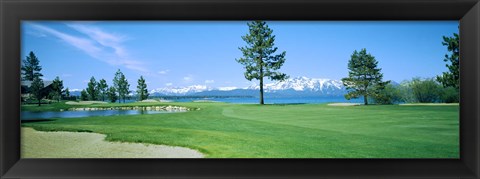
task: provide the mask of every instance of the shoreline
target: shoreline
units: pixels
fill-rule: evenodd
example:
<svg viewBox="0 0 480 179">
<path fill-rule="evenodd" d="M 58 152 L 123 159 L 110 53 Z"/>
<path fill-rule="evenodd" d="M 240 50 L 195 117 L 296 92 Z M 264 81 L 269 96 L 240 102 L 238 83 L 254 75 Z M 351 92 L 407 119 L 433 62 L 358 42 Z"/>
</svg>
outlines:
<svg viewBox="0 0 480 179">
<path fill-rule="evenodd" d="M 50 132 L 38 131 L 29 127 L 21 127 L 21 158 L 204 158 L 205 155 L 196 150 L 184 147 L 138 143 L 116 142 L 105 141 L 106 135 L 97 133 L 77 132 L 65 132 L 61 131 L 55 132 Z"/>
</svg>

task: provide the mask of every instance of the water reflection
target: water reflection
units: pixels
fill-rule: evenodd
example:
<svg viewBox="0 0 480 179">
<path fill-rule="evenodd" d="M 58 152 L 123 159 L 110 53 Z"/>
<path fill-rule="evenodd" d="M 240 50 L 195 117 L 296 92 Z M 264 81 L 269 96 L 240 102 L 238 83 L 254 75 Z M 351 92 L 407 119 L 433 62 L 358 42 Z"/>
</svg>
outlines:
<svg viewBox="0 0 480 179">
<path fill-rule="evenodd" d="M 182 112 L 180 111 L 161 111 L 141 110 L 98 110 L 94 111 L 64 111 L 60 112 L 52 111 L 42 112 L 38 112 L 22 111 L 21 114 L 21 120 L 36 120 L 41 119 L 62 118 L 77 118 L 81 117 L 104 116 L 108 116 L 131 115 L 143 115 L 148 114 L 167 113 Z"/>
</svg>

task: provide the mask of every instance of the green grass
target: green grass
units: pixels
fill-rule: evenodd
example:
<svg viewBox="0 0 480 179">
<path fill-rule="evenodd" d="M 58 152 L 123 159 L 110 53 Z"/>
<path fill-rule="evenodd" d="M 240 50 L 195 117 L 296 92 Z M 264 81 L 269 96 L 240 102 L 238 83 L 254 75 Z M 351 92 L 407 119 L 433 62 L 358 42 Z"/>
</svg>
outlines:
<svg viewBox="0 0 480 179">
<path fill-rule="evenodd" d="M 109 141 L 137 142 L 188 147 L 198 150 L 212 158 L 459 158 L 459 106 L 401 106 L 397 105 L 347 106 L 330 106 L 323 104 L 285 105 L 266 105 L 214 103 L 135 103 L 126 105 L 173 105 L 190 107 L 194 108 L 198 107 L 202 110 L 180 113 L 174 113 L 128 116 L 117 116 L 59 119 L 52 121 L 21 124 L 25 127 L 32 127 L 37 130 L 46 131 L 89 131 L 106 134 Z M 40 107 L 32 106 L 22 108 L 22 110 L 43 111 L 72 107 L 64 104 L 53 104 Z M 96 104 L 91 106 L 125 105 L 126 104 Z"/>
</svg>

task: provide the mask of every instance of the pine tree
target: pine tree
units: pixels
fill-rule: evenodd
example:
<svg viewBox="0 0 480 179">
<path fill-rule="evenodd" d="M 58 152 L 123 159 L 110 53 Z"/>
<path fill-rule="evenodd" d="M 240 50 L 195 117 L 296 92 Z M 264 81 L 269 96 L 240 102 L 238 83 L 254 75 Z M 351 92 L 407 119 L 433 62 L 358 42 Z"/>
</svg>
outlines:
<svg viewBox="0 0 480 179">
<path fill-rule="evenodd" d="M 38 100 L 38 106 L 41 106 L 41 100 L 44 96 L 42 92 L 43 87 L 44 89 L 44 84 L 42 79 L 38 76 L 35 76 L 32 81 L 30 89 L 31 91 L 31 95 L 32 95 L 34 99 Z"/>
<path fill-rule="evenodd" d="M 241 37 L 247 44 L 247 46 L 239 48 L 243 54 L 243 58 L 236 59 L 236 61 L 244 66 L 246 70 L 244 74 L 245 78 L 250 81 L 254 79 L 259 80 L 260 85 L 260 104 L 264 104 L 263 91 L 264 77 L 266 77 L 273 81 L 281 80 L 280 81 L 287 79 L 288 77 L 287 75 L 278 71 L 282 66 L 286 60 L 285 57 L 286 53 L 284 50 L 281 54 L 274 55 L 278 48 L 274 47 L 275 35 L 272 36 L 273 30 L 269 28 L 266 22 L 260 21 L 254 21 L 246 24 L 249 26 L 249 33 Z"/>
<path fill-rule="evenodd" d="M 93 101 L 98 99 L 98 93 L 99 95 L 98 90 L 97 83 L 94 77 L 92 76 L 88 84 L 88 86 L 86 90 L 86 91 L 88 94 L 88 96 L 89 100 L 93 100 Z"/>
<path fill-rule="evenodd" d="M 22 65 L 21 69 L 24 81 L 25 80 L 32 81 L 36 78 L 34 77 L 41 77 L 44 75 L 39 72 L 43 69 L 42 68 L 39 64 L 40 62 L 39 60 L 32 51 L 31 51 L 24 61 L 23 59 L 22 61 Z"/>
<path fill-rule="evenodd" d="M 140 75 L 140 79 L 138 81 L 137 89 L 137 93 L 139 98 L 139 102 L 140 101 L 147 99 L 149 95 L 148 92 L 147 87 L 147 83 L 146 85 L 145 80 L 142 75 L 141 77 Z"/>
<path fill-rule="evenodd" d="M 459 81 L 460 77 L 459 70 L 459 35 L 455 33 L 454 32 L 453 37 L 449 37 L 443 36 L 443 40 L 442 44 L 447 47 L 448 51 L 452 53 L 450 55 L 446 54 L 443 62 L 447 62 L 446 66 L 448 69 L 448 71 L 443 73 L 441 76 L 437 76 L 437 81 L 441 83 L 444 87 L 453 87 L 458 90 L 459 90 Z"/>
<path fill-rule="evenodd" d="M 119 104 L 121 99 L 123 99 L 123 102 L 125 102 L 125 99 L 127 95 L 128 95 L 130 91 L 129 90 L 130 85 L 129 85 L 128 81 L 122 72 L 118 69 L 113 80 L 114 86 L 116 89 L 119 95 Z"/>
<path fill-rule="evenodd" d="M 112 103 L 115 103 L 117 99 L 117 89 L 116 91 L 115 87 L 111 86 L 113 87 L 109 87 L 107 93 L 108 98 L 109 98 Z"/>
<path fill-rule="evenodd" d="M 65 96 L 66 98 L 70 98 L 70 94 L 68 86 L 65 90 Z"/>
<path fill-rule="evenodd" d="M 88 99 L 88 94 L 86 90 L 84 88 L 81 92 L 81 97 L 79 98 L 83 101 L 87 101 Z"/>
<path fill-rule="evenodd" d="M 368 106 L 368 97 L 374 97 L 380 93 L 390 81 L 382 82 L 383 74 L 380 72 L 381 68 L 377 68 L 378 62 L 369 52 L 368 55 L 366 49 L 362 49 L 360 52 L 354 51 L 348 64 L 349 73 L 348 77 L 341 79 L 348 92 L 344 97 L 349 100 L 353 98 L 364 97 L 364 104 Z"/>
<path fill-rule="evenodd" d="M 63 84 L 63 80 L 59 80 L 61 79 L 57 76 L 53 81 L 52 86 L 53 97 L 58 101 L 56 102 L 59 102 L 62 96 L 63 88 L 64 88 Z"/>
<path fill-rule="evenodd" d="M 105 79 L 101 79 L 98 83 L 97 85 L 98 85 L 99 94 L 100 94 L 102 101 L 105 101 L 105 98 L 107 94 L 108 88 L 108 86 Z"/>
</svg>

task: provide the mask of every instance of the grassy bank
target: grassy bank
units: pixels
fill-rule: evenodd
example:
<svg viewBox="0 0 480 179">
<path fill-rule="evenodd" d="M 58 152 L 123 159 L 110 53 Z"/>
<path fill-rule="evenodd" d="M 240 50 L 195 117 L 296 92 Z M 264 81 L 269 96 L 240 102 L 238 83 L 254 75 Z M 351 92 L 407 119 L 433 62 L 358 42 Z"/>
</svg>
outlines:
<svg viewBox="0 0 480 179">
<path fill-rule="evenodd" d="M 201 110 L 182 113 L 152 114 L 148 115 L 95 117 L 60 119 L 45 122 L 25 123 L 21 125 L 43 131 L 90 131 L 107 135 L 106 140 L 112 141 L 137 142 L 187 147 L 201 151 L 206 157 L 217 158 L 229 157 L 250 158 L 406 158 L 459 158 L 459 106 L 402 106 L 398 105 L 376 106 L 329 106 L 325 104 L 285 105 L 265 105 L 214 103 L 133 103 L 129 104 L 93 104 L 87 106 L 124 105 L 175 105 L 195 108 L 199 107 Z M 54 110 L 71 107 L 64 104 L 52 104 L 50 107 L 46 105 L 39 108 L 35 106 L 23 106 L 23 110 L 39 111 Z"/>
</svg>

